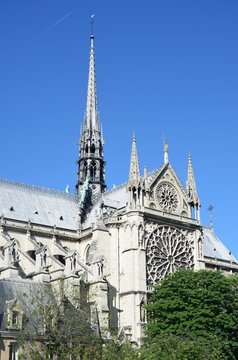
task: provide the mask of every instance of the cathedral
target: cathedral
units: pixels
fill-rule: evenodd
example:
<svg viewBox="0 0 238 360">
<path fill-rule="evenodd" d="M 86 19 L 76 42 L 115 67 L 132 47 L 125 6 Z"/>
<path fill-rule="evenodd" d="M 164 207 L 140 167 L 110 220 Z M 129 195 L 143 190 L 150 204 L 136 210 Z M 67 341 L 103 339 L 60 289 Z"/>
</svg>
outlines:
<svg viewBox="0 0 238 360">
<path fill-rule="evenodd" d="M 0 326 L 0 359 L 12 359 L 11 354 L 17 351 L 14 347 L 14 329 L 19 326 L 24 309 L 21 305 L 21 291 L 34 284 L 43 283 L 53 286 L 61 280 L 79 287 L 82 282 L 87 284 L 92 312 L 96 309 L 100 328 L 116 330 L 118 334 L 123 334 L 129 341 L 141 345 L 144 335 L 144 327 L 146 323 L 146 313 L 145 309 L 148 297 L 153 292 L 153 286 L 169 274 L 181 268 L 220 270 L 227 273 L 238 272 L 238 262 L 215 234 L 212 227 L 203 226 L 200 221 L 200 212 L 201 204 L 198 194 L 191 157 L 188 155 L 188 164 L 186 185 L 182 184 L 169 160 L 168 143 L 164 143 L 163 163 L 151 173 L 146 169 L 140 174 L 135 135 L 133 136 L 131 154 L 128 154 L 129 172 L 128 179 L 126 183 L 107 189 L 105 174 L 104 142 L 99 118 L 95 74 L 94 34 L 91 36 L 88 83 L 86 106 L 80 134 L 77 179 L 75 194 L 53 190 L 2 179 L 0 181 Z"/>
</svg>

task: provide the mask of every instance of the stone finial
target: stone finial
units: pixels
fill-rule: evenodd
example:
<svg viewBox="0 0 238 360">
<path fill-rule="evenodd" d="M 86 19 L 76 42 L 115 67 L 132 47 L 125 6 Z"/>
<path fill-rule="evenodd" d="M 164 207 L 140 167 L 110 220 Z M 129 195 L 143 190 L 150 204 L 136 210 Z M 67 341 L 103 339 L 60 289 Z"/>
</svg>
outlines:
<svg viewBox="0 0 238 360">
<path fill-rule="evenodd" d="M 164 164 L 167 164 L 169 162 L 168 155 L 168 142 L 166 141 L 164 141 Z"/>
<path fill-rule="evenodd" d="M 144 177 L 146 178 L 148 175 L 148 169 L 146 165 L 144 168 Z"/>
</svg>

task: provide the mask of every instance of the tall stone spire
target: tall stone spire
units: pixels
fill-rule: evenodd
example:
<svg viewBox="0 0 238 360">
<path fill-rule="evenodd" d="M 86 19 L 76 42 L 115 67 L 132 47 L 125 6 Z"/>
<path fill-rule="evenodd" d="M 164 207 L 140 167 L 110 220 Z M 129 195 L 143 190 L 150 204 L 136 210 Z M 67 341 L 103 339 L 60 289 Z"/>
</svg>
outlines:
<svg viewBox="0 0 238 360">
<path fill-rule="evenodd" d="M 102 135 L 97 104 L 96 85 L 95 60 L 94 45 L 94 35 L 92 34 L 90 38 L 91 43 L 90 50 L 89 72 L 86 107 L 83 124 L 81 128 L 80 143 L 79 141 L 80 151 L 78 162 L 78 180 L 76 186 L 78 196 L 80 197 L 80 191 L 83 185 L 87 181 L 90 194 L 91 194 L 91 203 L 94 203 L 100 195 L 105 189 L 105 175 L 104 170 L 105 164 L 103 152 L 104 143 Z"/>
<path fill-rule="evenodd" d="M 87 97 L 86 109 L 84 119 L 84 127 L 85 127 L 89 130 L 99 130 L 100 126 L 99 125 L 99 116 L 97 106 L 96 84 L 95 64 L 94 45 L 94 35 L 91 35 L 90 39 L 91 39 L 90 55 L 89 70 L 88 84 Z"/>
<path fill-rule="evenodd" d="M 192 214 L 192 209 L 194 209 L 194 218 L 200 221 L 200 209 L 199 211 L 200 206 L 200 202 L 198 196 L 195 180 L 193 168 L 192 163 L 191 155 L 189 153 L 188 160 L 188 172 L 186 184 L 186 189 L 188 197 L 188 201 L 191 208 L 191 212 Z"/>
<path fill-rule="evenodd" d="M 135 133 L 133 133 L 133 137 L 131 155 L 130 165 L 129 176 L 129 181 L 131 182 L 135 181 L 139 181 L 140 175 L 139 167 L 138 154 L 137 156 L 136 140 Z"/>
</svg>

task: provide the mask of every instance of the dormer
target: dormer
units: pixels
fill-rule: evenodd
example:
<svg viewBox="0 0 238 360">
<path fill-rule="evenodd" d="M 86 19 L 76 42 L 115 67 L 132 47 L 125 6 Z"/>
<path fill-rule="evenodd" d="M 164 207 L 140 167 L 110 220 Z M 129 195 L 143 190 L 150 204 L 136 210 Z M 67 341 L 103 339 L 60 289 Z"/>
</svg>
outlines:
<svg viewBox="0 0 238 360">
<path fill-rule="evenodd" d="M 20 302 L 16 299 L 11 299 L 13 300 L 6 301 L 7 311 L 6 310 L 7 313 L 6 326 L 8 330 L 21 330 L 23 326 L 23 315 L 24 315 Z"/>
</svg>

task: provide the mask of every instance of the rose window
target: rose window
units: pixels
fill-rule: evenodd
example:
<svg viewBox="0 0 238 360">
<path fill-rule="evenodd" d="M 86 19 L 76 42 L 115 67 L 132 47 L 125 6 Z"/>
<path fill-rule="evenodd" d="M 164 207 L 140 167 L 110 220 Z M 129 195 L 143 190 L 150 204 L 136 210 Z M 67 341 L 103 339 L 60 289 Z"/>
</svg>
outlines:
<svg viewBox="0 0 238 360">
<path fill-rule="evenodd" d="M 166 183 L 162 183 L 157 189 L 156 192 L 157 200 L 161 208 L 166 211 L 171 212 L 176 210 L 178 206 L 178 195 L 176 189 L 171 185 Z"/>
<path fill-rule="evenodd" d="M 146 235 L 147 274 L 147 281 L 149 285 L 153 285 L 162 279 L 168 274 L 182 268 L 189 268 L 193 267 L 193 254 L 192 249 L 193 243 L 189 237 L 187 231 L 181 231 L 178 229 L 172 227 L 160 226 L 151 232 Z"/>
</svg>

